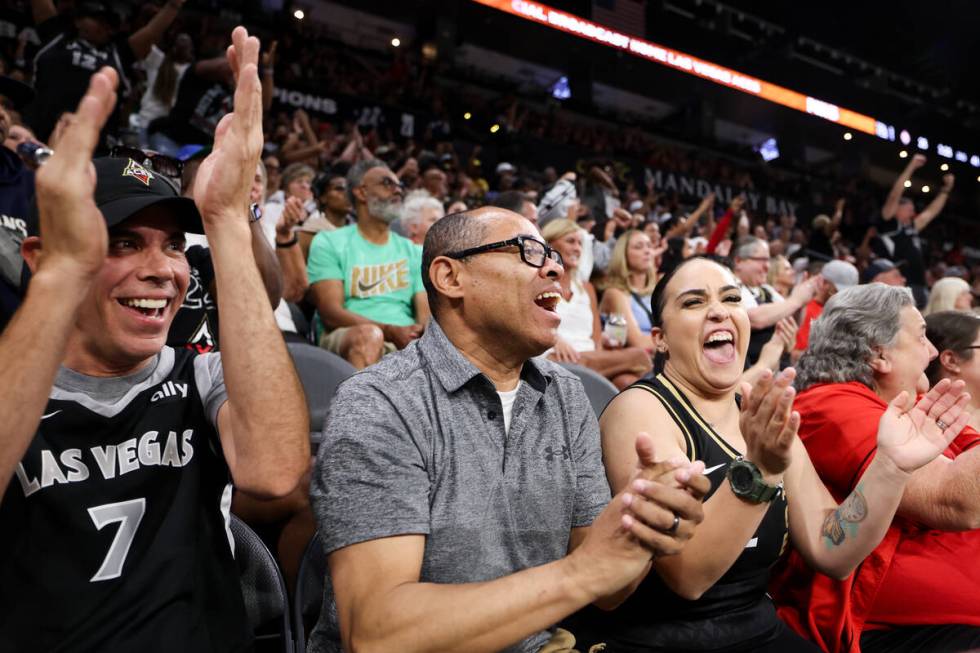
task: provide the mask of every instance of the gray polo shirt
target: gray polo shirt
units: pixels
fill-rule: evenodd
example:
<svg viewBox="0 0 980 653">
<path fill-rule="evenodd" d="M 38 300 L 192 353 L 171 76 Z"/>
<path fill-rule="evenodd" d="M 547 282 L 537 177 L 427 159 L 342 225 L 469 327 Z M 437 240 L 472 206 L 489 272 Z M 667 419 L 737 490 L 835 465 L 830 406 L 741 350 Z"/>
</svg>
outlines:
<svg viewBox="0 0 980 653">
<path fill-rule="evenodd" d="M 565 556 L 571 528 L 588 526 L 611 498 L 602 463 L 597 421 L 578 377 L 545 359 L 533 359 L 524 364 L 509 431 L 505 432 L 500 399 L 492 383 L 454 347 L 437 323 L 431 320 L 423 337 L 342 383 L 332 405 L 312 481 L 311 496 L 326 553 L 363 541 L 407 534 L 427 536 L 420 578 L 422 582 L 463 583 L 491 580 Z M 340 651 L 332 601 L 329 590 L 310 645 L 313 652 Z M 507 650 L 518 652 L 536 651 L 550 636 L 541 631 Z"/>
</svg>

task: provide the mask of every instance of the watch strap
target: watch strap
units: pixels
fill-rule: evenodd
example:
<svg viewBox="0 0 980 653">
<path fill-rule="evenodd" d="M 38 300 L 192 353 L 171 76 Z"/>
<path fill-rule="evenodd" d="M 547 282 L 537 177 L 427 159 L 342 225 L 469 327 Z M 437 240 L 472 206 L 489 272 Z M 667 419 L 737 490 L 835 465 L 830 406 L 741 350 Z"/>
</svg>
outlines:
<svg viewBox="0 0 980 653">
<path fill-rule="evenodd" d="M 774 486 L 768 484 L 763 481 L 761 473 L 756 465 L 750 461 L 745 460 L 742 456 L 738 456 L 729 466 L 727 476 L 733 493 L 740 498 L 756 503 L 772 502 L 783 494 L 783 483 L 781 482 Z M 731 470 L 733 465 L 745 467 L 751 470 L 753 482 L 751 487 L 743 490 L 736 487 L 732 479 Z"/>
</svg>

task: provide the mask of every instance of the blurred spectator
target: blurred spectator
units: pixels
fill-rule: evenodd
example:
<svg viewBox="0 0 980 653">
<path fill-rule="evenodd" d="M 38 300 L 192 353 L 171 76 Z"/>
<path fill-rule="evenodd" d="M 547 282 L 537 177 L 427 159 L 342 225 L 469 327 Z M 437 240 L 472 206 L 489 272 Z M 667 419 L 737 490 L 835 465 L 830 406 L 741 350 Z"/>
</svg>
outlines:
<svg viewBox="0 0 980 653">
<path fill-rule="evenodd" d="M 741 286 L 742 305 L 746 309 L 752 329 L 746 361 L 749 366 L 755 363 L 764 345 L 773 337 L 776 323 L 784 318 L 793 316 L 809 302 L 822 285 L 822 279 L 818 276 L 807 280 L 797 285 L 786 299 L 766 282 L 770 260 L 768 245 L 766 241 L 749 236 L 739 241 L 734 254 L 734 272 Z"/>
<path fill-rule="evenodd" d="M 421 261 L 419 249 L 410 241 L 392 232 L 389 226 L 399 217 L 404 192 L 400 181 L 385 164 L 377 160 L 367 160 L 356 163 L 348 173 L 347 186 L 357 218 L 356 224 L 317 234 L 311 244 L 308 265 L 311 297 L 317 309 L 317 334 L 321 346 L 344 357 L 356 367 L 362 368 L 377 362 L 384 353 L 401 349 L 421 335 L 429 316 L 420 270 Z"/>
<path fill-rule="evenodd" d="M 795 272 L 790 262 L 785 256 L 779 255 L 773 255 L 770 260 L 769 270 L 767 274 L 767 282 L 773 288 L 782 296 L 788 296 L 795 285 L 796 279 Z"/>
<path fill-rule="evenodd" d="M 313 198 L 312 183 L 315 176 L 315 170 L 307 164 L 299 163 L 289 164 L 282 172 L 281 181 L 281 189 L 269 195 L 263 208 L 262 225 L 270 241 L 272 240 L 287 198 L 292 197 L 296 198 L 307 215 L 316 209 Z"/>
<path fill-rule="evenodd" d="M 267 179 L 266 198 L 274 197 L 281 187 L 281 175 L 282 173 L 280 161 L 277 156 L 269 155 L 264 158 L 263 161 Z"/>
<path fill-rule="evenodd" d="M 868 265 L 861 274 L 861 284 L 878 283 L 883 283 L 887 285 L 903 287 L 906 285 L 906 279 L 896 265 L 890 260 L 882 258 L 877 258 Z"/>
<path fill-rule="evenodd" d="M 399 221 L 406 237 L 421 248 L 425 236 L 432 225 L 445 215 L 442 203 L 424 190 L 414 191 L 407 196 L 403 204 Z"/>
<path fill-rule="evenodd" d="M 649 352 L 653 352 L 654 344 L 651 337 L 652 317 L 651 296 L 658 278 L 655 262 L 658 253 L 647 235 L 642 231 L 633 229 L 619 237 L 613 250 L 603 285 L 604 289 L 599 309 L 602 315 L 622 315 L 626 320 L 626 346 L 639 347 Z"/>
<path fill-rule="evenodd" d="M 20 250 L 23 239 L 27 237 L 30 208 L 34 195 L 34 173 L 24 163 L 19 155 L 7 147 L 0 147 L 0 332 L 19 305 L 26 283 L 26 273 Z M 12 126 L 9 112 L 20 109 L 33 98 L 33 91 L 29 86 L 8 77 L 0 77 L 0 140 L 6 145 Z"/>
<path fill-rule="evenodd" d="M 138 120 L 140 132 L 140 147 L 149 148 L 148 125 L 158 118 L 165 116 L 173 107 L 177 99 L 177 91 L 184 73 L 193 61 L 194 51 L 192 39 L 187 33 L 181 33 L 176 36 L 172 45 L 167 49 L 166 53 L 154 44 L 149 55 L 143 61 L 143 67 L 146 74 L 146 89 L 141 99 Z"/>
<path fill-rule="evenodd" d="M 943 184 L 936 196 L 923 210 L 917 213 L 913 200 L 903 196 L 906 181 L 910 180 L 914 172 L 926 163 L 926 157 L 921 154 L 915 154 L 895 181 L 881 210 L 881 216 L 886 223 L 894 218 L 896 224 L 895 229 L 891 231 L 881 230 L 875 243 L 878 255 L 905 264 L 905 275 L 915 295 L 917 306 L 924 306 L 926 299 L 926 267 L 919 235 L 943 210 L 956 178 L 950 173 L 943 175 Z"/>
<path fill-rule="evenodd" d="M 923 311 L 924 316 L 943 311 L 972 311 L 973 297 L 970 286 L 966 281 L 958 277 L 945 277 L 935 283 L 930 291 L 928 302 Z"/>
<path fill-rule="evenodd" d="M 815 256 L 824 260 L 832 260 L 835 256 L 833 243 L 843 215 L 845 200 L 841 199 L 836 202 L 833 218 L 821 213 L 812 220 L 810 235 L 806 247 L 807 256 Z"/>
<path fill-rule="evenodd" d="M 132 85 L 130 69 L 134 61 L 145 58 L 150 52 L 151 46 L 159 41 L 182 7 L 184 0 L 168 0 L 145 26 L 128 36 L 118 33 L 120 22 L 117 13 L 101 2 L 86 0 L 76 4 L 73 18 L 59 14 L 53 0 L 31 0 L 32 12 L 42 44 L 33 61 L 33 83 L 38 95 L 25 112 L 26 121 L 41 141 L 47 141 L 57 121 L 63 113 L 73 110 L 86 91 L 91 75 L 103 66 L 113 67 L 119 75 L 121 91 L 128 92 Z M 117 103 L 115 111 L 106 126 L 110 129 L 117 121 L 121 103 Z M 106 134 L 105 130 L 101 136 L 104 143 Z"/>
<path fill-rule="evenodd" d="M 447 176 L 445 172 L 434 164 L 422 173 L 422 188 L 432 197 L 441 202 L 447 197 L 449 189 L 447 183 Z"/>
<path fill-rule="evenodd" d="M 495 206 L 501 208 L 520 214 L 534 224 L 538 225 L 538 207 L 522 192 L 514 190 L 499 193 L 486 204 L 489 206 Z"/>
<path fill-rule="evenodd" d="M 234 78 L 226 58 L 220 56 L 197 61 L 186 68 L 179 85 L 176 99 L 171 111 L 148 124 L 147 131 L 151 149 L 174 156 L 182 145 L 211 143 L 213 139 L 215 128 L 222 117 L 231 110 Z"/>
<path fill-rule="evenodd" d="M 930 361 L 926 371 L 930 384 L 934 385 L 945 378 L 963 381 L 971 398 L 966 410 L 970 413 L 969 426 L 975 430 L 980 430 L 980 356 L 976 353 L 980 346 L 980 319 L 975 314 L 958 310 L 935 312 L 925 317 L 927 338 L 938 351 L 938 355 Z"/>
<path fill-rule="evenodd" d="M 337 172 L 326 172 L 318 175 L 313 181 L 311 189 L 318 210 L 298 227 L 298 236 L 304 258 L 308 258 L 310 245 L 314 236 L 321 231 L 331 231 L 351 223 L 352 219 L 350 200 L 348 196 L 346 176 Z"/>
<path fill-rule="evenodd" d="M 625 347 L 626 342 L 615 341 L 603 334 L 595 290 L 590 283 L 581 281 L 576 273 L 583 248 L 582 230 L 574 223 L 568 220 L 552 220 L 542 231 L 542 238 L 563 257 L 565 273 L 561 278 L 562 295 L 555 309 L 561 318 L 557 341 L 548 354 L 553 360 L 583 365 L 593 369 L 612 381 L 619 389 L 624 389 L 652 369 L 650 357 L 645 350 L 638 347 Z"/>
<path fill-rule="evenodd" d="M 793 348 L 796 352 L 802 352 L 807 349 L 812 322 L 820 316 L 827 301 L 837 293 L 857 285 L 859 280 L 859 273 L 853 265 L 844 261 L 834 260 L 821 265 L 819 272 L 823 279 L 822 289 L 817 290 L 812 300 L 806 305 Z"/>
<path fill-rule="evenodd" d="M 214 266 L 207 238 L 197 234 L 187 234 L 185 254 L 189 269 L 189 284 L 182 303 L 174 317 L 167 335 L 167 346 L 190 349 L 198 353 L 205 353 L 220 350 L 220 337 L 218 299 Z M 259 222 L 250 215 L 251 249 L 262 280 L 263 286 L 272 307 L 276 307 L 280 302 L 282 287 L 282 277 L 276 258 Z M 191 156 L 183 165 L 181 184 L 181 195 L 192 200 L 198 168 L 211 149 L 202 148 Z M 253 203 L 261 206 L 262 192 L 265 179 L 259 162 L 253 182 L 250 198 Z M 139 162 L 153 170 L 153 160 L 147 159 Z"/>
</svg>

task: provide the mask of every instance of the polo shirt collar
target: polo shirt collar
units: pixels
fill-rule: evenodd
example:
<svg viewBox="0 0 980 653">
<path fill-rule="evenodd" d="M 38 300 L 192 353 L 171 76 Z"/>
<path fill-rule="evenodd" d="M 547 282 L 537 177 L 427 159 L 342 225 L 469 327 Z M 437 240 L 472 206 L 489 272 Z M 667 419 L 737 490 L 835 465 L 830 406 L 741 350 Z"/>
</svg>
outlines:
<svg viewBox="0 0 980 653">
<path fill-rule="evenodd" d="M 433 372 L 448 393 L 454 393 L 476 377 L 483 376 L 482 372 L 459 351 L 448 338 L 436 320 L 431 318 L 418 344 L 421 353 L 429 363 Z M 548 375 L 543 374 L 537 362 L 533 358 L 526 361 L 522 367 L 520 378 L 535 389 L 543 393 L 551 379 Z"/>
</svg>

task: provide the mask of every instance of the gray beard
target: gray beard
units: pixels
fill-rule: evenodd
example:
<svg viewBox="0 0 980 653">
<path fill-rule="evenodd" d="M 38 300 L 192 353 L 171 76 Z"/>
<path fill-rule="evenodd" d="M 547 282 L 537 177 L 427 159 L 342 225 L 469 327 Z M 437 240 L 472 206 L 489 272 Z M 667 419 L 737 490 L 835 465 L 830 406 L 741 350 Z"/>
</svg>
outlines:
<svg viewBox="0 0 980 653">
<path fill-rule="evenodd" d="M 389 225 L 400 217 L 401 209 L 401 200 L 392 200 L 370 199 L 367 203 L 368 213 L 374 217 L 379 219 Z"/>
</svg>

